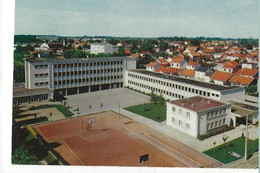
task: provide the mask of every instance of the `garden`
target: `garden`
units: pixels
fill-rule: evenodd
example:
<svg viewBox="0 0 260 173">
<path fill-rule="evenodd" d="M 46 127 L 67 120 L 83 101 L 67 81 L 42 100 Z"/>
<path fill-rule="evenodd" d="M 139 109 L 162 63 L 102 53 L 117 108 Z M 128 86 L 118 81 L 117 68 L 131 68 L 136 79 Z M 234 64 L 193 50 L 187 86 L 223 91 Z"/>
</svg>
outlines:
<svg viewBox="0 0 260 173">
<path fill-rule="evenodd" d="M 228 136 L 223 136 L 223 144 L 219 145 L 215 147 L 216 143 L 215 141 L 213 142 L 214 148 L 211 149 L 203 152 L 204 153 L 217 160 L 225 164 L 232 162 L 239 159 L 243 158 L 245 153 L 245 139 L 244 137 L 240 137 L 228 142 L 225 142 L 228 140 Z M 254 140 L 252 140 L 248 139 L 248 154 L 249 158 L 254 152 L 258 151 L 259 147 L 258 146 L 258 139 Z"/>
</svg>

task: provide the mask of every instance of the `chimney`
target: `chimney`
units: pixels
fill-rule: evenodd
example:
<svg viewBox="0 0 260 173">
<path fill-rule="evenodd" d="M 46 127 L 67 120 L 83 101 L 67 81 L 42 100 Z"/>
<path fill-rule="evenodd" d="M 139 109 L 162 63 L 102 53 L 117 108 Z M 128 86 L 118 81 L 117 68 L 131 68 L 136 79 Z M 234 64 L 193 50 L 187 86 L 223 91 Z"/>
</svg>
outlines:
<svg viewBox="0 0 260 173">
<path fill-rule="evenodd" d="M 196 105 L 192 103 L 191 107 L 195 107 Z"/>
<path fill-rule="evenodd" d="M 213 101 L 210 100 L 208 100 L 208 104 L 209 104 Z"/>
<path fill-rule="evenodd" d="M 186 105 L 184 104 L 186 103 L 182 103 L 182 106 Z"/>
<path fill-rule="evenodd" d="M 204 98 L 200 101 L 204 102 L 206 100 Z"/>
</svg>

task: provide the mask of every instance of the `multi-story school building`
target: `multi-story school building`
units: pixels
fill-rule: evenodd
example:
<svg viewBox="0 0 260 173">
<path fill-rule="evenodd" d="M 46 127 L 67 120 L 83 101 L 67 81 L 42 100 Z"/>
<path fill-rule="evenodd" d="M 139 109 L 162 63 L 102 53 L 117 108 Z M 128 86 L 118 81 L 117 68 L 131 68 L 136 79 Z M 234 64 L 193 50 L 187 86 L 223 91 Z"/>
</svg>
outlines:
<svg viewBox="0 0 260 173">
<path fill-rule="evenodd" d="M 153 90 L 155 94 L 162 94 L 165 99 L 170 100 L 174 100 L 184 98 L 192 97 L 197 95 L 210 98 L 216 100 L 224 102 L 228 101 L 233 100 L 244 102 L 245 88 L 236 86 L 228 86 L 218 85 L 211 83 L 207 83 L 185 78 L 154 72 L 149 71 L 145 70 L 139 70 L 133 69 L 135 70 L 127 70 L 126 72 L 125 85 L 131 88 L 138 90 L 142 92 L 151 93 Z"/>
<path fill-rule="evenodd" d="M 106 57 L 104 58 L 90 58 L 68 59 L 57 59 L 39 60 L 31 59 L 25 60 L 25 88 L 31 89 L 40 88 L 49 88 L 54 91 L 54 94 L 58 93 L 64 96 L 72 94 L 77 94 L 82 93 L 102 90 L 123 87 L 124 83 L 125 73 L 126 70 L 135 69 L 136 67 L 136 59 L 128 57 Z"/>
</svg>

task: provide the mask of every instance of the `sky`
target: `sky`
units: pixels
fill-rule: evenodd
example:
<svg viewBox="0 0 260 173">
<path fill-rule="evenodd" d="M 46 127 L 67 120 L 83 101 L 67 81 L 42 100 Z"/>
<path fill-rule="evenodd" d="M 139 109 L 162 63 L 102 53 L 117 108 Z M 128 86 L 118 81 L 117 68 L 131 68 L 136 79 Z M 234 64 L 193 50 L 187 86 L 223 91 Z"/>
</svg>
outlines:
<svg viewBox="0 0 260 173">
<path fill-rule="evenodd" d="M 16 0 L 15 9 L 15 34 L 59 35 L 60 36 L 81 36 L 85 35 L 92 36 L 110 36 L 133 37 L 147 37 L 176 36 L 195 37 L 199 36 L 212 37 L 237 38 L 256 38 L 260 35 L 259 24 L 259 0 L 36 0 Z"/>
</svg>

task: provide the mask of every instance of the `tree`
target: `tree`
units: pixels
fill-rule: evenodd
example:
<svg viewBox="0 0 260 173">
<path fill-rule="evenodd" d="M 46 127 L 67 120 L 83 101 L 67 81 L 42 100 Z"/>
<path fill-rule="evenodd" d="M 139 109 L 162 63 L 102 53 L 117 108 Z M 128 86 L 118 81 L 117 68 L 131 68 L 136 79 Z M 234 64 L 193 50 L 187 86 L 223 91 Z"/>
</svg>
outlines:
<svg viewBox="0 0 260 173">
<path fill-rule="evenodd" d="M 164 105 L 166 101 L 165 100 L 163 96 L 162 97 L 162 93 L 160 93 L 160 94 L 157 98 L 159 103 L 162 105 Z"/>
<path fill-rule="evenodd" d="M 24 82 L 25 80 L 24 64 L 20 62 L 15 61 L 14 64 L 14 75 L 13 77 L 16 83 Z"/>
<path fill-rule="evenodd" d="M 216 141 L 213 141 L 214 149 L 214 153 L 215 151 L 215 149 Z"/>
<path fill-rule="evenodd" d="M 150 95 L 150 100 L 153 104 L 157 103 L 158 99 L 157 100 L 157 95 L 155 95 L 153 89 Z"/>
<path fill-rule="evenodd" d="M 225 144 L 226 140 L 230 137 L 226 135 L 225 136 L 224 134 L 222 138 L 224 142 L 223 149 L 224 147 L 224 159 L 226 155 L 225 154 L 225 148 L 226 148 Z"/>
<path fill-rule="evenodd" d="M 122 46 L 120 46 L 117 52 L 118 57 L 119 56 L 123 56 L 124 54 L 124 47 Z"/>
<path fill-rule="evenodd" d="M 39 160 L 36 156 L 31 154 L 30 151 L 33 148 L 29 146 L 26 146 L 26 144 L 22 144 L 12 155 L 12 164 L 39 164 Z"/>
</svg>

